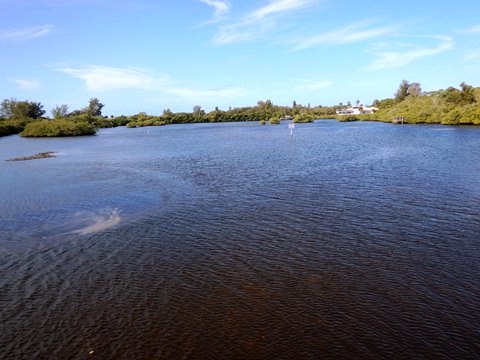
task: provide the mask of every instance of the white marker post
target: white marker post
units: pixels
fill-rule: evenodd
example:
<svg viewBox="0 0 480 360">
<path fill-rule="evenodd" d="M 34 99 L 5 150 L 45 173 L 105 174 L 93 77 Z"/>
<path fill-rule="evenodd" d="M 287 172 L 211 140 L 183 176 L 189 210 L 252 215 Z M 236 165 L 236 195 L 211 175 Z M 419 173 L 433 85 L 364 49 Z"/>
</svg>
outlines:
<svg viewBox="0 0 480 360">
<path fill-rule="evenodd" d="M 295 123 L 291 123 L 287 125 L 289 126 L 288 127 L 290 130 L 290 140 L 292 140 L 293 136 L 293 130 L 295 127 Z"/>
</svg>

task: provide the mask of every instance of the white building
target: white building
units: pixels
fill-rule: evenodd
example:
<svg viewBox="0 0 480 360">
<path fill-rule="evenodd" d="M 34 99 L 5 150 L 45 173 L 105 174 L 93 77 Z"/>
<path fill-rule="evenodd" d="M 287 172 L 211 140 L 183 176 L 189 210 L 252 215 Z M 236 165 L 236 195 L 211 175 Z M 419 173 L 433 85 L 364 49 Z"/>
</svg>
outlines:
<svg viewBox="0 0 480 360">
<path fill-rule="evenodd" d="M 369 114 L 373 114 L 376 110 L 377 112 L 379 108 L 360 105 L 361 106 L 355 106 L 344 109 L 340 109 L 336 111 L 337 116 L 338 115 L 350 115 Z"/>
</svg>

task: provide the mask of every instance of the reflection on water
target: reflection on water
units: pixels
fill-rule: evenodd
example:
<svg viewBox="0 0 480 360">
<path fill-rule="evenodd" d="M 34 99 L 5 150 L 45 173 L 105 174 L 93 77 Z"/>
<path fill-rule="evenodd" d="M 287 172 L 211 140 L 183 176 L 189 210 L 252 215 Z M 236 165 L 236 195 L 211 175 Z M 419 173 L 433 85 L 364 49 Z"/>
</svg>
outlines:
<svg viewBox="0 0 480 360">
<path fill-rule="evenodd" d="M 0 138 L 0 349 L 2 358 L 22 359 L 43 358 L 57 359 L 252 358 L 360 358 L 395 358 L 476 359 L 480 351 L 480 313 L 478 309 L 480 274 L 480 161 L 480 129 L 460 127 L 448 132 L 437 126 L 396 126 L 372 123 L 343 124 L 321 120 L 313 124 L 298 124 L 291 142 L 287 125 L 261 126 L 254 124 L 210 124 L 151 128 L 148 137 L 145 129 L 108 129 L 93 137 L 31 140 L 14 137 Z M 57 158 L 27 162 L 6 162 L 2 159 L 45 151 L 57 151 Z"/>
</svg>

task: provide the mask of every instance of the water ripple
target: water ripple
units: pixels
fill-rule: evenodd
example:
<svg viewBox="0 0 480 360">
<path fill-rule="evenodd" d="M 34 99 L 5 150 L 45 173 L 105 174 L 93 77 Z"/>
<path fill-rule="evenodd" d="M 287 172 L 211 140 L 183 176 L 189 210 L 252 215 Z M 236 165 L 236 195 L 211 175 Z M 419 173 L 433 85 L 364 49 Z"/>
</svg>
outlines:
<svg viewBox="0 0 480 360">
<path fill-rule="evenodd" d="M 130 359 L 175 358 L 213 359 L 220 358 L 283 359 L 298 358 L 395 358 L 476 359 L 480 351 L 480 315 L 478 305 L 480 274 L 478 236 L 480 232 L 480 164 L 463 154 L 480 154 L 477 128 L 440 132 L 430 127 L 398 127 L 372 123 L 342 124 L 321 121 L 313 124 L 299 124 L 290 143 L 286 127 L 263 127 L 250 124 L 215 124 L 154 128 L 147 137 L 142 129 L 111 129 L 83 142 L 58 140 L 53 148 L 63 154 L 42 167 L 34 163 L 0 164 L 3 192 L 0 198 L 0 347 L 4 358 Z"/>
</svg>

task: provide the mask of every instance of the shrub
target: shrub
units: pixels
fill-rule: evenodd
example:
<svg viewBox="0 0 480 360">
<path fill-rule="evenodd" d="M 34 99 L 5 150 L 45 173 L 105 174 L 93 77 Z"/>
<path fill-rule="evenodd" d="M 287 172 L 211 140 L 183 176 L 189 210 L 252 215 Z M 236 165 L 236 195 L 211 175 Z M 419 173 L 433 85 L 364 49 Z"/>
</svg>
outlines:
<svg viewBox="0 0 480 360">
<path fill-rule="evenodd" d="M 442 118 L 441 123 L 445 125 L 455 125 L 459 124 L 462 116 L 461 112 L 458 110 L 453 110 L 450 112 Z"/>
<path fill-rule="evenodd" d="M 0 136 L 5 136 L 9 135 L 16 134 L 19 132 L 18 128 L 14 126 L 7 123 L 0 122 Z"/>
<path fill-rule="evenodd" d="M 86 122 L 75 122 L 63 119 L 48 121 L 50 120 L 45 120 L 31 123 L 27 125 L 20 135 L 24 137 L 56 137 L 69 136 L 92 135 L 96 134 L 96 128 L 92 125 Z"/>
<path fill-rule="evenodd" d="M 280 124 L 280 118 L 278 117 L 272 117 L 271 119 L 270 117 L 269 124 L 277 125 Z"/>
<path fill-rule="evenodd" d="M 295 115 L 293 121 L 296 123 L 301 123 L 314 122 L 312 121 L 316 118 L 313 114 L 305 112 L 306 113 L 302 113 Z"/>
<path fill-rule="evenodd" d="M 26 125 L 32 122 L 38 121 L 39 120 L 28 118 L 24 118 L 22 119 L 14 119 L 4 120 L 0 121 L 0 136 L 4 136 L 21 133 L 20 132 L 24 129 Z"/>
<path fill-rule="evenodd" d="M 127 128 L 143 127 L 150 126 L 161 126 L 166 125 L 166 121 L 161 117 L 153 117 L 143 120 L 133 120 L 126 124 Z"/>
</svg>

